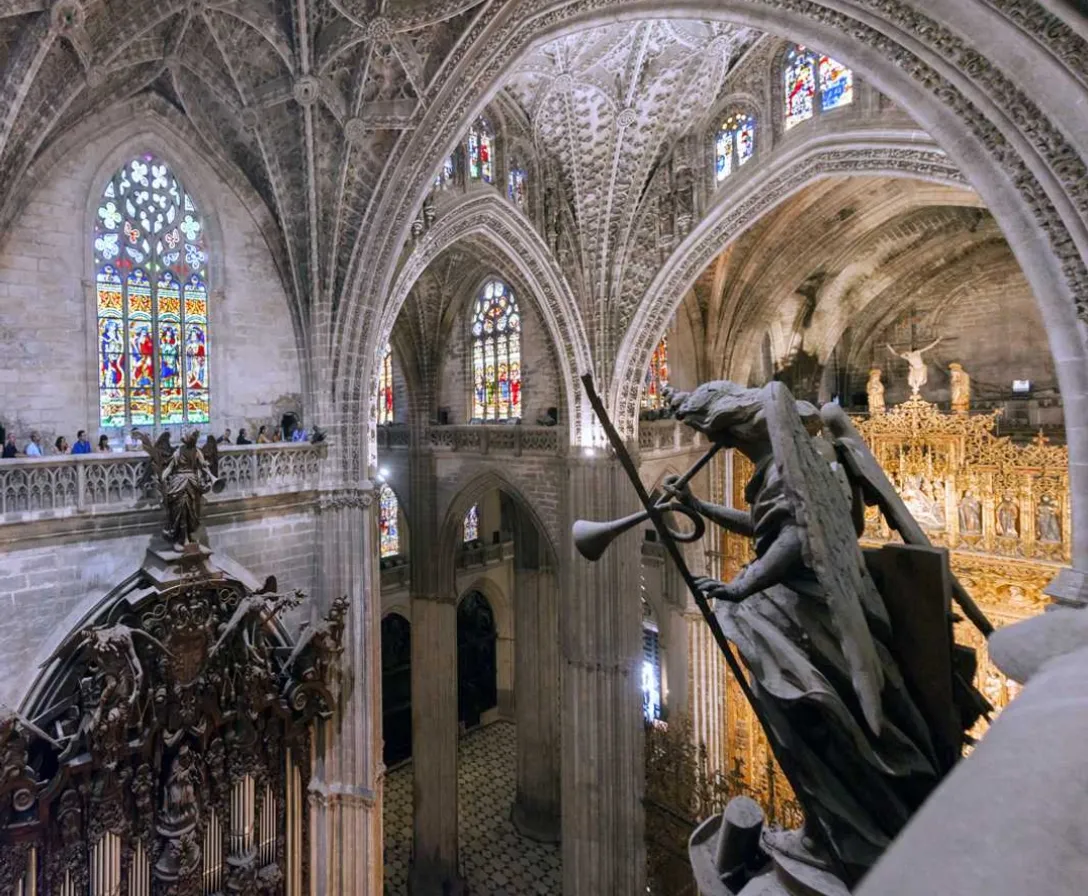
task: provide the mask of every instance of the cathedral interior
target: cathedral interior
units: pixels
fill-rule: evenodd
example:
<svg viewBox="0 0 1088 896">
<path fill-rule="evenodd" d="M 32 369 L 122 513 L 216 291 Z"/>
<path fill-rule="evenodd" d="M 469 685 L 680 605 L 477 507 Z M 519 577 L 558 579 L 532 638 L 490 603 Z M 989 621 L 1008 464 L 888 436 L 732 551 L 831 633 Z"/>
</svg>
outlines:
<svg viewBox="0 0 1088 896">
<path fill-rule="evenodd" d="M 673 396 L 707 382 L 784 383 L 798 400 L 841 407 L 950 571 L 997 628 L 1088 603 L 1088 16 L 1077 0 L 234 0 L 5 0 L 0 10 L 0 893 L 24 896 L 440 896 L 699 896 L 687 849 L 692 829 L 739 794 L 753 798 L 772 823 L 796 825 L 806 813 L 657 531 L 646 521 L 613 532 L 598 563 L 575 548 L 573 523 L 622 519 L 641 507 L 589 394 L 597 395 L 651 496 L 695 464 L 692 490 L 719 505 L 747 511 L 754 465 L 730 448 L 699 467 L 708 440 L 673 416 Z M 973 683 L 995 709 L 976 723 L 955 775 L 982 765 L 989 732 L 1024 687 L 990 660 L 986 635 L 956 616 L 955 641 L 976 651 Z M 722 531 L 681 546 L 691 573 L 728 581 L 752 562 L 752 539 Z M 860 545 L 874 550 L 900 540 L 874 510 L 864 517 Z"/>
</svg>

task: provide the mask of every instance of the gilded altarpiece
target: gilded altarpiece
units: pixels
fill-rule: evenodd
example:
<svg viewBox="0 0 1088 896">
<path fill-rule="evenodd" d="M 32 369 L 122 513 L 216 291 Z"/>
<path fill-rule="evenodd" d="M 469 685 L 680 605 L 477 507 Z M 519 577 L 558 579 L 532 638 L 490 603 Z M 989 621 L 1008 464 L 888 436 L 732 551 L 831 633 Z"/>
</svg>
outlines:
<svg viewBox="0 0 1088 896">
<path fill-rule="evenodd" d="M 997 414 L 946 413 L 918 396 L 883 414 L 853 419 L 878 461 L 934 545 L 948 547 L 951 569 L 996 627 L 1040 613 L 1049 602 L 1042 590 L 1071 559 L 1071 523 L 1067 449 L 1040 436 L 1025 445 L 995 434 Z M 737 684 L 726 675 L 726 748 L 731 777 L 780 818 L 797 810 L 792 795 Z M 1018 686 L 999 672 L 988 659 L 984 638 L 965 620 L 955 623 L 956 640 L 976 648 L 979 663 L 976 683 L 998 711 L 1014 697 Z M 752 557 L 750 540 L 724 532 L 720 546 L 721 578 L 729 581 Z M 753 472 L 751 463 L 737 452 L 729 452 L 732 459 L 724 495 L 731 507 L 745 508 L 744 489 Z M 862 544 L 872 548 L 900 538 L 888 529 L 876 508 L 869 508 Z M 988 724 L 983 719 L 971 733 L 980 737 Z"/>
</svg>

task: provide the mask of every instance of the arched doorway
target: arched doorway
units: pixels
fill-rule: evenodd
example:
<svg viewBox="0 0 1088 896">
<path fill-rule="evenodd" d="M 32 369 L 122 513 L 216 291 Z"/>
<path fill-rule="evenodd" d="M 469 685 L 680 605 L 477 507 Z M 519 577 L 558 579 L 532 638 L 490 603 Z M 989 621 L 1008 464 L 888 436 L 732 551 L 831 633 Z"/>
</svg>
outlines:
<svg viewBox="0 0 1088 896">
<path fill-rule="evenodd" d="M 411 625 L 406 618 L 396 613 L 391 613 L 381 620 L 382 677 L 382 705 L 384 744 L 383 761 L 388 769 L 410 758 L 412 754 L 411 673 Z"/>
<path fill-rule="evenodd" d="M 460 601 L 457 612 L 458 676 L 458 718 L 463 730 L 479 726 L 483 713 L 497 706 L 497 632 L 493 610 L 487 598 L 480 591 L 471 591 Z"/>
</svg>

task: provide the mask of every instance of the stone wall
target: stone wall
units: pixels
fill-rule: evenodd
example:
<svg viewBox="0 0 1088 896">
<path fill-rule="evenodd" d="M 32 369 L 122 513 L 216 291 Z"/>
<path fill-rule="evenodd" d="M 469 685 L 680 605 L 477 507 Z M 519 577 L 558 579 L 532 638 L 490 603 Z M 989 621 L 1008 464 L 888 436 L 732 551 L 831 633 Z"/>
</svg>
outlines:
<svg viewBox="0 0 1088 896">
<path fill-rule="evenodd" d="M 91 237 L 94 209 L 106 179 L 133 154 L 150 149 L 165 158 L 199 204 L 209 240 L 209 373 L 213 432 L 247 426 L 254 434 L 259 423 L 276 422 L 284 409 L 300 407 L 301 380 L 297 346 L 284 290 L 268 245 L 243 203 L 195 152 L 177 143 L 166 145 L 157 136 L 140 139 L 133 134 L 138 125 L 120 137 L 115 129 L 63 159 L 34 193 L 0 247 L 0 388 L 3 394 L 0 421 L 17 434 L 20 446 L 32 427 L 41 431 L 44 444 L 52 444 L 55 434 L 65 434 L 71 443 L 78 428 L 98 434 L 98 369 Z"/>
</svg>

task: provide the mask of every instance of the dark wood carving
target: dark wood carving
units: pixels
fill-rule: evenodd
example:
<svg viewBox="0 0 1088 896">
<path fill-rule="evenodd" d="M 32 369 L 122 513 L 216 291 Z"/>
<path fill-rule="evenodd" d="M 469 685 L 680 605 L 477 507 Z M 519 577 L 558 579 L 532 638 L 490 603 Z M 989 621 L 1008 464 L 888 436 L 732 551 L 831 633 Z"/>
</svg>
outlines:
<svg viewBox="0 0 1088 896">
<path fill-rule="evenodd" d="M 289 749 L 306 789 L 312 721 L 331 715 L 348 601 L 336 599 L 326 617 L 306 626 L 294 644 L 277 618 L 304 600 L 302 592 L 277 593 L 274 578 L 256 592 L 203 559 L 182 565 L 148 565 L 117 590 L 57 648 L 22 714 L 0 707 L 0 893 L 13 892 L 25 871 L 31 846 L 37 850 L 39 893 L 60 892 L 66 875 L 78 894 L 86 893 L 92 847 L 108 833 L 121 838 L 122 881 L 130 881 L 137 849 L 146 857 L 153 896 L 201 896 L 207 828 L 213 809 L 222 833 L 222 892 L 283 894 L 285 881 L 287 756 Z M 230 840 L 232 788 L 246 776 L 255 781 L 254 817 L 260 819 L 267 788 L 276 798 L 274 850 L 239 850 Z"/>
</svg>

